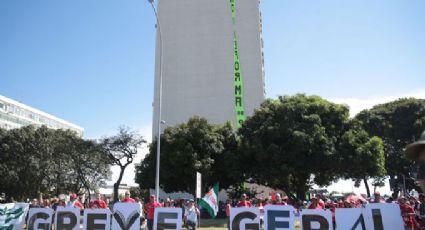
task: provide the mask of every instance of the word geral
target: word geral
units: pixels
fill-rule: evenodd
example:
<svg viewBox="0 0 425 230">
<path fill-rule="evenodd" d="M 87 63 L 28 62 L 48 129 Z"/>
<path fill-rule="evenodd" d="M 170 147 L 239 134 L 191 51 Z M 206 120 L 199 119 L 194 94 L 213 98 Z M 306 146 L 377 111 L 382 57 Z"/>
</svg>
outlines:
<svg viewBox="0 0 425 230">
<path fill-rule="evenodd" d="M 342 230 L 387 230 L 404 229 L 404 223 L 401 216 L 399 205 L 395 204 L 370 204 L 363 208 L 346 208 L 336 209 L 335 214 L 336 224 L 335 229 Z M 264 229 L 270 230 L 281 229 L 295 230 L 295 222 L 298 221 L 302 230 L 333 230 L 332 212 L 329 210 L 312 210 L 306 209 L 301 211 L 299 216 L 295 216 L 295 209 L 291 206 L 269 205 L 264 207 Z M 260 210 L 257 208 L 232 208 L 230 214 L 230 230 L 260 230 Z"/>
</svg>

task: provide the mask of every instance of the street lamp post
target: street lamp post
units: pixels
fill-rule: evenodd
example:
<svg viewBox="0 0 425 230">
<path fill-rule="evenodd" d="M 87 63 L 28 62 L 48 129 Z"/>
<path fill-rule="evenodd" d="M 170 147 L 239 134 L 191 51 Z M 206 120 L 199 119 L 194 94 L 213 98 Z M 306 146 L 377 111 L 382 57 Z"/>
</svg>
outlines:
<svg viewBox="0 0 425 230">
<path fill-rule="evenodd" d="M 156 164 L 156 168 L 155 187 L 156 197 L 159 201 L 159 185 L 160 163 L 160 144 L 161 128 L 161 124 L 164 123 L 161 119 L 162 113 L 162 70 L 163 48 L 162 35 L 161 30 L 160 23 L 157 11 L 154 4 L 154 0 L 148 0 L 148 1 L 151 5 L 155 15 L 157 27 L 159 42 L 159 49 L 160 49 L 159 53 L 160 57 L 159 62 L 159 84 L 158 107 L 157 136 L 157 149 Z"/>
</svg>

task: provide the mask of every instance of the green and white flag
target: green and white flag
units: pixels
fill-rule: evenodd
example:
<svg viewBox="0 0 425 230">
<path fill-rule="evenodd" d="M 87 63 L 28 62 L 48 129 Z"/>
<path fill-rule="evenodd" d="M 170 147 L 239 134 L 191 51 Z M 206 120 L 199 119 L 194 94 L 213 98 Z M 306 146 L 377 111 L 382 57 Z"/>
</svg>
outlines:
<svg viewBox="0 0 425 230">
<path fill-rule="evenodd" d="M 9 203 L 5 204 L 0 204 L 0 230 L 9 230 L 22 229 L 25 221 L 25 217 L 28 211 L 29 205 L 26 203 Z"/>
<path fill-rule="evenodd" d="M 217 182 L 206 195 L 199 201 L 199 205 L 207 210 L 211 217 L 215 218 L 217 214 L 219 209 L 218 204 L 218 196 L 219 186 Z"/>
</svg>

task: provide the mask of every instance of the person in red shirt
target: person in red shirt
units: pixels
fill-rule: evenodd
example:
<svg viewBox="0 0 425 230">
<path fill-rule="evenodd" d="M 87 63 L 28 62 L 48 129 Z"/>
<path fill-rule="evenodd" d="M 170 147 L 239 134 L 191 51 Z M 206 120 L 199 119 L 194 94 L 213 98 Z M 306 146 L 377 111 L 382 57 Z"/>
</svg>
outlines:
<svg viewBox="0 0 425 230">
<path fill-rule="evenodd" d="M 144 206 L 144 209 L 146 214 L 147 224 L 148 230 L 153 230 L 153 225 L 155 208 L 157 208 L 162 207 L 160 203 L 156 202 L 156 200 L 155 195 L 151 195 L 150 198 L 150 202 Z"/>
<path fill-rule="evenodd" d="M 311 203 L 308 208 L 309 209 L 323 209 L 321 205 L 319 205 L 318 200 L 316 197 L 312 197 L 314 198 L 311 198 Z"/>
<path fill-rule="evenodd" d="M 90 208 L 97 209 L 95 208 L 105 209 L 109 207 L 107 205 L 106 202 L 101 199 L 101 195 L 102 194 L 98 193 L 96 195 L 96 200 L 90 203 Z"/>
<path fill-rule="evenodd" d="M 374 192 L 374 199 L 369 202 L 371 203 L 385 203 L 385 201 L 381 196 L 379 191 L 375 191 L 377 192 Z"/>
<path fill-rule="evenodd" d="M 252 205 L 250 201 L 247 201 L 247 196 L 246 194 L 242 194 L 241 199 L 237 205 L 237 207 L 252 207 Z"/>
<path fill-rule="evenodd" d="M 75 194 L 71 194 L 70 196 L 70 200 L 67 205 L 67 207 L 70 207 L 79 208 L 81 211 L 84 210 L 84 206 L 78 201 L 78 196 Z"/>
<path fill-rule="evenodd" d="M 318 205 L 322 208 L 320 209 L 325 209 L 325 203 L 322 198 L 322 195 L 319 195 L 318 193 L 317 197 Z"/>
<path fill-rule="evenodd" d="M 414 223 L 413 219 L 415 216 L 416 215 L 414 209 L 407 203 L 407 199 L 405 197 L 401 196 L 399 199 L 399 203 L 402 216 L 402 217 L 404 221 L 404 225 L 406 230 L 414 230 Z"/>
<path fill-rule="evenodd" d="M 284 196 L 283 199 L 279 193 L 277 193 L 276 196 L 276 200 L 277 200 L 275 205 L 287 205 L 288 197 L 289 196 Z"/>
<path fill-rule="evenodd" d="M 230 218 L 230 210 L 232 207 L 231 203 L 231 199 L 227 199 L 226 204 L 226 217 L 229 218 Z"/>
<path fill-rule="evenodd" d="M 126 191 L 125 194 L 125 198 L 120 202 L 125 203 L 135 203 L 135 200 L 129 196 L 131 196 L 131 195 L 129 191 Z"/>
</svg>

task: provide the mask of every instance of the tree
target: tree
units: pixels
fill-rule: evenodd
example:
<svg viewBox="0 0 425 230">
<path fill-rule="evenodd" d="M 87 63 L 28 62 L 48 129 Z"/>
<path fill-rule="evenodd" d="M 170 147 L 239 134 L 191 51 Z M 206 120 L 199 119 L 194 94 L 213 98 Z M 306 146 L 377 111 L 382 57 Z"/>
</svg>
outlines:
<svg viewBox="0 0 425 230">
<path fill-rule="evenodd" d="M 2 176 L 0 178 L 0 191 L 19 200 L 36 197 L 39 192 L 48 196 L 71 192 L 80 192 L 81 187 L 89 190 L 97 188 L 110 174 L 109 166 L 102 156 L 99 146 L 95 142 L 83 140 L 70 130 L 54 130 L 43 126 L 39 128 L 29 126 L 18 129 L 8 130 L 0 130 L 0 172 Z"/>
<path fill-rule="evenodd" d="M 134 157 L 137 155 L 138 151 L 146 141 L 140 135 L 133 131 L 132 131 L 125 127 L 120 127 L 117 135 L 112 136 L 103 138 L 100 142 L 105 153 L 111 165 L 119 166 L 120 173 L 117 180 L 114 184 L 114 200 L 117 201 L 118 199 L 118 190 L 122 180 L 126 167 L 132 163 L 133 163 Z"/>
<path fill-rule="evenodd" d="M 374 137 L 370 138 L 367 132 L 357 125 L 357 122 L 353 122 L 354 125 L 348 131 L 343 134 L 339 147 L 339 152 L 338 157 L 340 157 L 338 165 L 342 167 L 338 170 L 343 174 L 346 179 L 353 179 L 358 185 L 360 181 L 364 182 L 368 197 L 370 197 L 370 189 L 367 180 L 370 178 L 377 178 L 376 182 L 378 182 L 380 177 L 386 176 L 385 165 L 384 148 L 382 140 L 378 137 Z"/>
<path fill-rule="evenodd" d="M 333 163 L 336 158 L 336 150 L 339 138 L 346 129 L 349 119 L 348 108 L 342 105 L 335 104 L 316 96 L 306 96 L 302 94 L 280 97 L 276 100 L 270 99 L 266 100 L 260 108 L 256 110 L 253 116 L 247 119 L 239 130 L 241 141 L 241 149 L 240 154 L 242 158 L 240 164 L 245 166 L 243 172 L 248 181 L 272 187 L 281 189 L 290 194 L 296 194 L 299 199 L 304 199 L 306 192 L 313 183 L 320 185 L 327 185 L 339 176 Z"/>
<path fill-rule="evenodd" d="M 168 127 L 161 136 L 161 158 L 160 179 L 161 187 L 167 192 L 180 191 L 195 192 L 196 171 L 202 173 L 203 188 L 207 188 L 217 182 L 220 182 L 220 187 L 225 188 L 234 183 L 237 177 L 233 165 L 236 159 L 237 140 L 230 123 L 223 125 L 210 125 L 206 119 L 197 117 L 193 117 L 186 123 L 172 127 Z M 146 189 L 154 187 L 154 183 L 156 162 L 156 140 L 150 144 L 149 153 L 136 168 L 136 181 L 142 189 Z"/>
<path fill-rule="evenodd" d="M 363 128 L 368 132 L 370 136 L 378 136 L 383 140 L 385 153 L 385 166 L 387 173 L 391 179 L 395 179 L 397 177 L 400 183 L 403 177 L 414 178 L 417 173 L 418 166 L 413 162 L 406 159 L 404 155 L 404 149 L 406 145 L 417 139 L 425 129 L 425 99 L 405 98 L 391 102 L 375 106 L 371 109 L 360 112 L 355 118 L 361 122 Z M 399 190 L 396 186 L 394 193 L 398 193 Z"/>
</svg>

